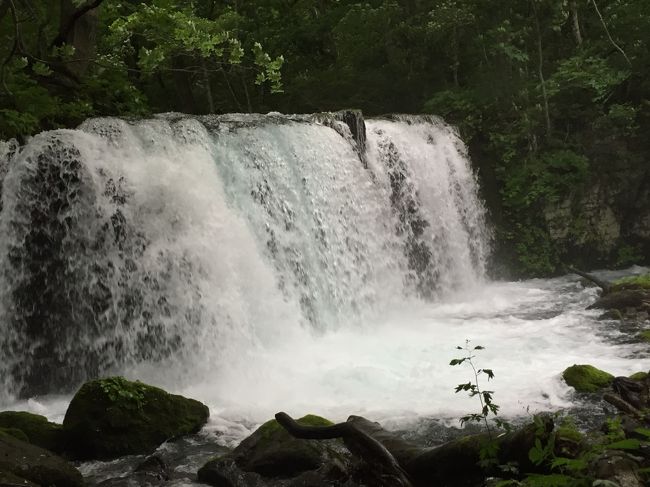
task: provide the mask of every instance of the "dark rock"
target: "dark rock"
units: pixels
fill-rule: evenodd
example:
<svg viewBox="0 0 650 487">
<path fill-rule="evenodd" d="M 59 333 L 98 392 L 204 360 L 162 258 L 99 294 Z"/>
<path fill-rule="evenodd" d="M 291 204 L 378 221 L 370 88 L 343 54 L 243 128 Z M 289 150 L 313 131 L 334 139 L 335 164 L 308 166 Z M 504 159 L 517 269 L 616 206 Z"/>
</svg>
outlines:
<svg viewBox="0 0 650 487">
<path fill-rule="evenodd" d="M 607 451 L 594 461 L 594 472 L 597 479 L 606 480 L 613 482 L 617 485 L 628 487 L 641 487 L 645 485 L 638 476 L 639 464 L 626 453 L 617 451 Z"/>
<path fill-rule="evenodd" d="M 231 453 L 207 462 L 199 471 L 198 476 L 200 480 L 219 487 L 230 487 L 264 485 L 265 479 L 278 479 L 269 485 L 306 486 L 329 485 L 347 476 L 348 463 L 341 443 L 333 440 L 323 441 L 302 440 L 294 438 L 282 428 L 275 419 L 265 423 L 246 439 Z M 298 420 L 303 425 L 321 426 L 333 424 L 323 418 L 311 414 Z"/>
<path fill-rule="evenodd" d="M 141 477 L 151 478 L 156 480 L 165 481 L 170 479 L 169 469 L 163 459 L 156 455 L 152 455 L 144 460 L 144 461 L 135 468 L 134 472 Z"/>
<path fill-rule="evenodd" d="M 79 487 L 83 486 L 83 479 L 79 471 L 63 459 L 52 453 L 37 446 L 24 442 L 4 433 L 0 432 L 0 479 L 8 478 L 7 482 L 16 481 L 10 477 L 15 476 L 20 480 L 25 479 L 34 483 L 20 483 L 17 485 L 40 485 L 50 487 Z"/>
<path fill-rule="evenodd" d="M 171 477 L 168 467 L 164 460 L 159 455 L 152 455 L 135 467 L 132 472 L 118 477 L 105 480 L 99 483 L 97 487 L 156 487 L 164 485 Z"/>
<path fill-rule="evenodd" d="M 629 308 L 633 308 L 639 310 L 650 309 L 650 290 L 634 289 L 625 289 L 620 291 L 607 294 L 599 298 L 595 303 L 588 307 L 588 309 L 615 309 L 624 312 Z"/>
<path fill-rule="evenodd" d="M 623 319 L 623 316 L 621 312 L 617 309 L 610 309 L 598 317 L 598 320 L 619 320 L 619 321 Z"/>
<path fill-rule="evenodd" d="M 48 421 L 46 417 L 28 412 L 16 411 L 5 411 L 0 413 L 0 428 L 16 429 L 23 432 L 29 442 L 42 448 L 59 453 L 63 451 L 62 426 Z"/>
<path fill-rule="evenodd" d="M 189 434 L 198 432 L 210 416 L 208 408 L 200 402 L 177 395 L 170 394 L 161 389 L 138 382 L 130 382 L 120 376 L 86 382 L 74 397 L 66 413 L 63 425 L 67 446 L 67 451 L 79 459 L 89 459 L 112 458 L 128 454 L 149 453 L 165 441 Z"/>
<path fill-rule="evenodd" d="M 38 485 L 28 480 L 21 477 L 15 475 L 9 472 L 4 471 L 0 468 L 0 487 L 39 487 Z"/>
<path fill-rule="evenodd" d="M 270 420 L 262 425 L 250 436 L 241 442 L 231 455 L 243 470 L 255 472 L 267 477 L 291 477 L 301 472 L 317 469 L 329 461 L 334 461 L 340 457 L 340 453 L 334 449 L 334 442 L 316 442 L 294 438 L 279 425 L 276 420 Z M 312 415 L 308 415 L 298 420 L 301 424 L 314 426 L 331 425 L 332 423 L 323 418 Z"/>
<path fill-rule="evenodd" d="M 242 471 L 233 460 L 227 457 L 222 457 L 211 460 L 198 471 L 198 480 L 216 487 L 261 487 L 266 485 L 261 476 L 256 473 Z"/>
</svg>

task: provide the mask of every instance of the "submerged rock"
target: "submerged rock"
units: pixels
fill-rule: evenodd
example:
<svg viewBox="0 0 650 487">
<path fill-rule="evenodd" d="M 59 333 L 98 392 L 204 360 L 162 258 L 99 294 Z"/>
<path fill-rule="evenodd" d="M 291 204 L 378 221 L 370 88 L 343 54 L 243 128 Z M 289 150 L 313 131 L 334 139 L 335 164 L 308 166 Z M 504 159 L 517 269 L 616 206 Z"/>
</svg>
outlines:
<svg viewBox="0 0 650 487">
<path fill-rule="evenodd" d="M 83 479 L 79 471 L 63 459 L 52 453 L 39 447 L 23 441 L 0 431 L 0 485 L 39 485 L 45 487 L 79 487 L 83 486 Z"/>
<path fill-rule="evenodd" d="M 233 452 L 207 462 L 198 472 L 199 480 L 220 487 L 232 487 L 253 485 L 266 485 L 265 479 L 293 479 L 281 485 L 327 485 L 326 482 L 345 477 L 347 469 L 347 460 L 344 456 L 341 444 L 336 441 L 313 441 L 294 438 L 282 428 L 276 420 L 270 420 L 262 425 L 250 436 L 243 440 Z M 308 415 L 298 420 L 299 424 L 315 426 L 325 426 L 333 424 L 320 416 Z"/>
<path fill-rule="evenodd" d="M 17 430 L 23 433 L 26 441 L 45 449 L 59 453 L 63 451 L 62 425 L 50 422 L 43 416 L 21 411 L 5 411 L 0 413 L 0 428 L 13 430 Z"/>
<path fill-rule="evenodd" d="M 567 368 L 563 373 L 563 377 L 568 386 L 572 386 L 577 392 L 596 392 L 611 385 L 614 379 L 613 375 L 589 365 L 574 365 Z"/>
<path fill-rule="evenodd" d="M 149 453 L 165 441 L 185 435 L 198 432 L 208 419 L 209 413 L 207 406 L 195 400 L 176 395 L 172 395 L 161 389 L 138 382 L 132 382 L 120 377 L 112 377 L 88 382 L 81 387 L 72 400 L 66 413 L 63 425 L 68 451 L 78 459 L 93 459 L 112 458 L 124 455 L 143 453 Z"/>
</svg>

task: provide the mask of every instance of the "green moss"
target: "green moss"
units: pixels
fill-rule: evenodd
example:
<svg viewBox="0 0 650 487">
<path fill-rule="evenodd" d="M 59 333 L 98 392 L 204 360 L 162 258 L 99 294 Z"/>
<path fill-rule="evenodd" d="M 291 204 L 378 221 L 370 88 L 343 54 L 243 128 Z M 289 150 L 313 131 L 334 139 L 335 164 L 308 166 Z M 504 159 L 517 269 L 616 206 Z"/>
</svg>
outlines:
<svg viewBox="0 0 650 487">
<path fill-rule="evenodd" d="M 19 430 L 23 432 L 29 442 L 36 445 L 51 451 L 60 452 L 62 449 L 62 426 L 58 424 L 49 422 L 44 416 L 21 411 L 6 411 L 0 413 L 0 428 L 11 428 Z"/>
<path fill-rule="evenodd" d="M 643 341 L 650 342 L 650 330 L 646 330 L 639 333 L 638 337 Z"/>
<path fill-rule="evenodd" d="M 25 442 L 29 442 L 29 438 L 27 436 L 22 430 L 15 428 L 0 428 L 0 434 L 3 434 L 8 435 Z"/>
<path fill-rule="evenodd" d="M 16 438 L 0 431 L 0 473 L 6 473 L 9 479 L 12 475 L 22 479 L 27 479 L 37 485 L 59 487 L 82 487 L 84 484 L 82 476 L 78 470 L 62 458 L 42 448 Z M 0 483 L 4 475 L 0 475 Z M 25 485 L 23 482 L 16 485 Z"/>
<path fill-rule="evenodd" d="M 583 436 L 575 427 L 569 426 L 561 426 L 556 433 L 557 437 L 574 441 L 578 443 L 582 441 Z"/>
<path fill-rule="evenodd" d="M 282 426 L 274 419 L 264 422 L 258 429 L 257 432 L 260 436 L 260 440 L 268 440 L 272 438 L 276 439 L 277 434 L 283 437 L 289 438 L 290 436 Z M 306 426 L 329 426 L 335 424 L 325 418 L 316 415 L 308 414 L 296 420 L 299 424 Z"/>
<path fill-rule="evenodd" d="M 625 289 L 645 289 L 650 290 L 650 274 L 643 274 L 645 275 L 632 276 L 620 279 L 612 283 L 612 291 L 619 291 Z"/>
<path fill-rule="evenodd" d="M 579 392 L 595 392 L 610 385 L 614 379 L 613 375 L 589 365 L 574 365 L 563 371 L 563 377 L 567 384 L 575 388 Z"/>
<path fill-rule="evenodd" d="M 82 386 L 71 402 L 65 417 L 63 425 L 68 450 L 79 459 L 102 458 L 110 458 L 129 454 L 148 453 L 167 440 L 197 432 L 207 420 L 209 414 L 208 407 L 197 401 L 168 393 L 162 389 L 138 382 L 132 382 L 120 377 L 113 377 L 88 382 Z"/>
<path fill-rule="evenodd" d="M 637 372 L 629 376 L 630 379 L 635 380 L 642 380 L 648 377 L 648 372 L 644 372 L 640 371 L 641 372 Z"/>
</svg>

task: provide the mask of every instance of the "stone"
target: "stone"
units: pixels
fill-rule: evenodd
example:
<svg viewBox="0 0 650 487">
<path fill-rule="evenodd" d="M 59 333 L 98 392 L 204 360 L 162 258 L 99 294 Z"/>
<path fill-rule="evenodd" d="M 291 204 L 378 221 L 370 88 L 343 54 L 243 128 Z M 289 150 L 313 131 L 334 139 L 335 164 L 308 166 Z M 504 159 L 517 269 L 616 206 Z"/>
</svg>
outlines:
<svg viewBox="0 0 650 487">
<path fill-rule="evenodd" d="M 567 384 L 579 392 L 596 392 L 611 385 L 614 379 L 613 375 L 589 365 L 574 365 L 563 371 L 563 378 Z"/>
<path fill-rule="evenodd" d="M 344 448 L 340 442 L 335 440 L 316 441 L 293 438 L 276 420 L 270 420 L 262 425 L 251 435 L 242 441 L 233 452 L 209 461 L 198 472 L 199 480 L 220 487 L 237 487 L 241 485 L 259 485 L 265 479 L 293 479 L 298 483 L 300 478 L 304 480 L 311 479 L 306 485 L 321 485 L 312 480 L 317 477 L 324 486 L 327 479 L 341 478 L 346 475 L 347 461 L 343 454 Z M 333 424 L 320 416 L 308 415 L 298 420 L 299 424 L 315 426 L 325 426 Z M 242 477 L 241 473 L 245 473 L 246 483 L 236 483 Z"/>
<path fill-rule="evenodd" d="M 125 455 L 150 453 L 163 442 L 186 435 L 198 432 L 207 421 L 209 414 L 207 406 L 195 400 L 168 393 L 162 389 L 138 382 L 132 382 L 120 377 L 113 377 L 86 382 L 73 398 L 66 413 L 63 426 L 68 452 L 78 459 L 107 459 Z"/>
<path fill-rule="evenodd" d="M 609 293 L 602 296 L 593 304 L 588 307 L 588 309 L 616 309 L 624 313 L 629 308 L 634 308 L 635 310 L 644 309 L 650 305 L 650 290 L 636 289 L 625 289 L 623 290 Z"/>
<path fill-rule="evenodd" d="M 0 431 L 0 479 L 15 477 L 22 481 L 22 479 L 30 482 L 17 484 L 19 485 L 40 485 L 50 487 L 80 487 L 84 485 L 82 476 L 79 471 L 62 458 L 42 448 L 20 440 Z"/>
<path fill-rule="evenodd" d="M 50 422 L 44 416 L 22 411 L 5 411 L 0 413 L 0 428 L 7 428 L 19 430 L 26 436 L 26 441 L 45 449 L 59 453 L 63 451 L 62 425 Z"/>
</svg>

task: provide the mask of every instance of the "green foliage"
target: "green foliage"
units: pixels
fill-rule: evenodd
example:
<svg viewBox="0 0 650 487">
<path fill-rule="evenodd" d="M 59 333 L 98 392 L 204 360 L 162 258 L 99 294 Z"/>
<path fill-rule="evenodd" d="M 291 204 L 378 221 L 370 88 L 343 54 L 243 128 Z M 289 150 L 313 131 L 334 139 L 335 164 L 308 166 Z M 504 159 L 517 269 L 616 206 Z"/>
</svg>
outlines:
<svg viewBox="0 0 650 487">
<path fill-rule="evenodd" d="M 630 245 L 621 245 L 617 250 L 617 254 L 615 260 L 615 267 L 626 267 L 643 261 L 643 255 L 641 251 L 637 245 L 637 247 Z"/>
<path fill-rule="evenodd" d="M 481 388 L 480 377 L 485 376 L 488 381 L 494 378 L 494 373 L 491 369 L 481 368 L 477 369 L 476 365 L 473 361 L 476 357 L 475 353 L 485 348 L 479 345 L 472 347 L 467 339 L 465 345 L 455 347 L 464 352 L 464 356 L 450 360 L 450 366 L 456 366 L 464 364 L 469 365 L 472 371 L 473 378 L 466 383 L 457 384 L 454 393 L 467 392 L 469 397 L 477 397 L 481 406 L 478 412 L 468 414 L 460 418 L 461 426 L 470 421 L 484 425 L 488 436 L 487 440 L 482 443 L 479 451 L 480 455 L 480 464 L 485 468 L 498 465 L 498 444 L 489 420 L 490 416 L 494 416 L 493 421 L 498 428 L 510 430 L 510 424 L 496 417 L 500 408 L 493 400 L 494 391 L 486 390 Z"/>
<path fill-rule="evenodd" d="M 141 410 L 145 402 L 145 394 L 147 386 L 137 381 L 133 382 L 129 381 L 122 377 L 118 376 L 106 378 L 100 381 L 99 385 L 101 389 L 110 401 L 114 403 L 119 402 L 121 407 L 125 407 L 129 409 Z"/>
<path fill-rule="evenodd" d="M 612 290 L 615 291 L 626 289 L 650 289 L 650 274 L 643 274 L 636 276 L 631 276 L 619 279 L 612 283 Z"/>
</svg>

